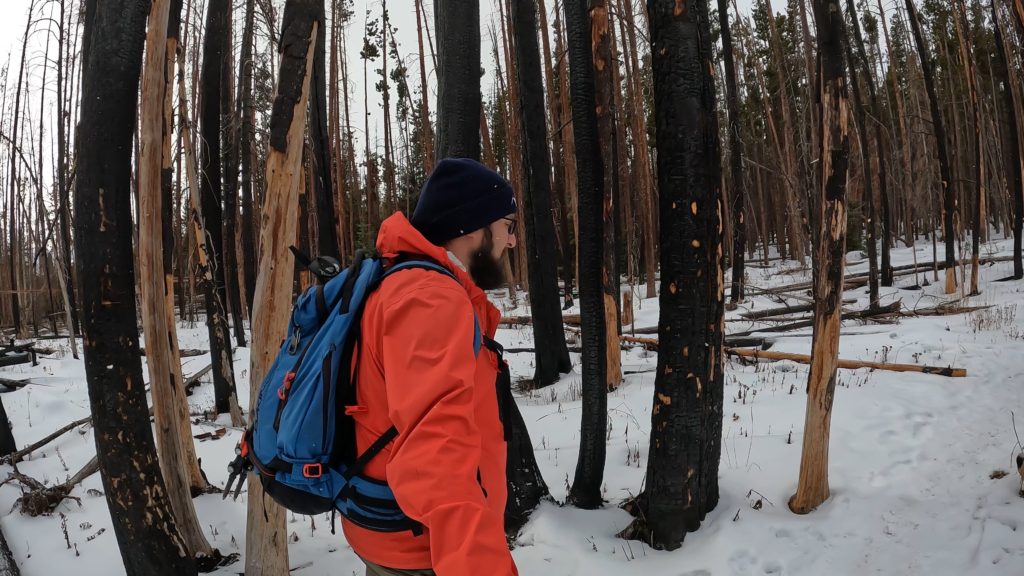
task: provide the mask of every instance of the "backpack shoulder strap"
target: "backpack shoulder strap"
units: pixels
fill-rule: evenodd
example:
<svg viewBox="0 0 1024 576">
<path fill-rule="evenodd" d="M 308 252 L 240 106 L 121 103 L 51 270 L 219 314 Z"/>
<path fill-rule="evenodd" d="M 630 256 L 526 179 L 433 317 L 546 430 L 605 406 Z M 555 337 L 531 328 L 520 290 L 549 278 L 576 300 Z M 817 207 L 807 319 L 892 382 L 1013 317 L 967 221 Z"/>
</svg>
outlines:
<svg viewBox="0 0 1024 576">
<path fill-rule="evenodd" d="M 438 272 L 458 281 L 458 279 L 450 270 L 439 263 L 431 259 L 422 259 L 414 258 L 412 259 L 400 260 L 385 270 L 381 280 L 388 277 L 393 274 L 403 270 L 414 269 L 423 269 Z"/>
<path fill-rule="evenodd" d="M 414 269 L 422 269 L 436 271 L 449 277 L 454 281 L 459 282 L 458 278 L 447 268 L 435 260 L 423 257 L 418 257 L 413 256 L 403 259 L 401 259 L 386 270 L 379 280 L 378 284 L 391 275 L 403 270 Z M 477 317 L 474 311 L 474 332 L 473 345 L 474 355 L 478 355 L 481 348 L 484 344 L 484 337 Z"/>
</svg>

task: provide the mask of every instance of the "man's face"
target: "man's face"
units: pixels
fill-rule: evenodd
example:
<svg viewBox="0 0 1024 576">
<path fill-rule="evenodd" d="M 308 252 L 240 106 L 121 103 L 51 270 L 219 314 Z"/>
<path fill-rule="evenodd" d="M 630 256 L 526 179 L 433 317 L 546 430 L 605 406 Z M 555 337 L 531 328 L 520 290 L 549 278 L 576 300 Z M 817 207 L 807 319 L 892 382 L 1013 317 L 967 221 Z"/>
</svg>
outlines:
<svg viewBox="0 0 1024 576">
<path fill-rule="evenodd" d="M 483 290 L 491 290 L 501 287 L 506 281 L 501 257 L 506 249 L 514 248 L 517 243 L 515 234 L 516 222 L 511 216 L 496 221 L 485 229 L 479 248 L 473 253 L 469 266 L 469 272 L 474 282 Z"/>
</svg>

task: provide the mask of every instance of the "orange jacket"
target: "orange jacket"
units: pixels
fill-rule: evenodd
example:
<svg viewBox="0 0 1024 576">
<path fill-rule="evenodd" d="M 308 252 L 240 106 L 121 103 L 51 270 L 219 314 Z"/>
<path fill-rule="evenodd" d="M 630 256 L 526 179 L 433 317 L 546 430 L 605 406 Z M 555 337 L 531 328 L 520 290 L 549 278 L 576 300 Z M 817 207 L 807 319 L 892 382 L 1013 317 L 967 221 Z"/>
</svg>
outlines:
<svg viewBox="0 0 1024 576">
<path fill-rule="evenodd" d="M 358 453 L 362 452 L 393 424 L 399 432 L 396 440 L 365 466 L 365 475 L 387 481 L 405 515 L 423 524 L 425 531 L 417 537 L 411 532 L 385 533 L 368 530 L 343 519 L 344 534 L 356 553 L 368 561 L 387 567 L 406 570 L 431 568 L 440 576 L 518 576 L 502 528 L 506 498 L 506 451 L 495 386 L 499 359 L 485 347 L 473 358 L 474 312 L 483 334 L 492 338 L 501 315 L 466 273 L 451 263 L 444 248 L 433 245 L 422 236 L 400 212 L 383 221 L 377 241 L 378 251 L 387 259 L 402 253 L 426 256 L 448 267 L 459 278 L 459 284 L 439 272 L 417 269 L 398 272 L 368 298 L 363 318 L 357 377 L 357 400 L 367 411 L 354 413 Z"/>
</svg>

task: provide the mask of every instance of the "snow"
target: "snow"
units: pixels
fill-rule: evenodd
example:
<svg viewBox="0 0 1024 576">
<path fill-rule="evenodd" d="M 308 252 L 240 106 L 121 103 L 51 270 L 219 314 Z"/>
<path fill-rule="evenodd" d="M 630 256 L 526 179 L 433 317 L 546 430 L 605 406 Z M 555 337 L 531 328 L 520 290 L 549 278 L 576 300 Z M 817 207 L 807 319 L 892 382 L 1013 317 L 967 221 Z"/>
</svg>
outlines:
<svg viewBox="0 0 1024 576">
<path fill-rule="evenodd" d="M 841 574 L 1020 575 L 1024 567 L 1024 503 L 1013 458 L 1017 449 L 1010 412 L 1016 412 L 1024 433 L 1024 282 L 993 282 L 1012 273 L 1012 262 L 982 266 L 981 295 L 958 302 L 963 305 L 992 307 L 969 314 L 903 318 L 896 324 L 844 322 L 841 358 L 967 368 L 968 378 L 865 370 L 840 370 L 832 418 L 829 475 L 832 497 L 808 516 L 792 515 L 785 503 L 796 488 L 804 421 L 807 366 L 786 361 L 748 365 L 727 359 L 719 505 L 678 550 L 667 553 L 615 537 L 632 519 L 617 505 L 641 489 L 647 461 L 656 354 L 636 348 L 623 353 L 623 371 L 634 372 L 608 399 L 610 429 L 602 510 L 585 511 L 545 502 L 535 513 L 512 551 L 521 574 L 618 576 L 801 575 Z M 72 491 L 82 504 L 66 499 L 52 516 L 30 518 L 13 509 L 22 489 L 16 480 L 0 486 L 0 524 L 24 575 L 110 576 L 124 573 L 98 473 Z M 39 366 L 22 365 L 0 369 L 0 378 L 32 377 L 36 383 L 1 396 L 21 447 L 90 412 L 83 363 L 72 359 L 67 341 L 53 341 L 58 354 L 41 358 Z M 518 396 L 536 448 L 537 457 L 555 501 L 563 501 L 575 469 L 579 441 L 580 375 L 574 372 L 547 389 Z M 289 515 L 290 561 L 294 575 L 362 575 L 362 566 L 340 534 L 331 535 L 329 518 Z M 87 424 L 67 434 L 17 466 L 21 472 L 50 485 L 67 480 L 95 454 L 92 429 Z M 224 553 L 244 553 L 246 492 L 235 502 L 210 494 L 194 499 L 207 539 Z M 223 486 L 239 433 L 224 415 L 214 423 L 198 416 L 193 435 L 228 426 L 227 436 L 195 443 L 210 481 Z M 961 297 L 943 294 L 929 272 L 919 275 L 932 283 L 921 290 L 900 289 L 916 284 L 913 276 L 897 276 L 897 287 L 881 289 L 882 305 L 901 299 L 904 309 L 929 307 Z M 809 280 L 809 272 L 795 263 L 775 260 L 768 268 L 748 267 L 748 285 L 765 288 Z M 729 333 L 766 326 L 739 318 L 742 311 L 780 306 L 772 296 L 758 293 L 727 314 Z M 809 354 L 811 329 L 773 335 L 775 350 Z M 635 287 L 636 327 L 656 326 L 659 304 Z M 180 347 L 207 349 L 205 325 L 180 323 Z M 497 339 L 509 348 L 533 346 L 529 326 L 500 330 Z M 248 405 L 248 349 L 239 349 L 234 356 L 242 406 Z M 197 415 L 213 406 L 212 385 L 207 381 L 188 400 Z M 532 354 L 509 354 L 514 378 L 532 377 Z M 867 287 L 846 292 L 851 311 L 867 306 Z M 985 243 L 983 255 L 1009 255 L 1012 240 Z M 209 357 L 183 359 L 186 377 L 208 363 Z M 910 248 L 893 249 L 893 265 L 913 263 Z M 867 261 L 853 253 L 847 273 L 866 271 Z M 931 261 L 931 242 L 917 245 L 918 261 Z M 526 314 L 527 310 L 496 298 L 508 314 Z M 227 576 L 244 570 L 240 562 L 214 573 Z M 989 477 L 996 469 L 1010 473 L 998 480 Z M 12 467 L 3 465 L 0 478 L 6 478 Z"/>
</svg>

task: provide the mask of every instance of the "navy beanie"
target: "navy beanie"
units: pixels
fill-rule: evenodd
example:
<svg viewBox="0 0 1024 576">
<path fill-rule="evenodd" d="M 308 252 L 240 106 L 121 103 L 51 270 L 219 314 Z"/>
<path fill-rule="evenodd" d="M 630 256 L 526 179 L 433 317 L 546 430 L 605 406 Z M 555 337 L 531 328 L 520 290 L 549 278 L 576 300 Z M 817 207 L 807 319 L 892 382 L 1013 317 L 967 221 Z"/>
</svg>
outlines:
<svg viewBox="0 0 1024 576">
<path fill-rule="evenodd" d="M 427 240 L 436 245 L 441 245 L 450 240 L 484 227 L 517 211 L 516 202 L 511 185 L 500 175 L 474 160 L 463 158 L 445 158 L 438 163 L 422 188 L 417 205 L 410 222 Z"/>
</svg>

